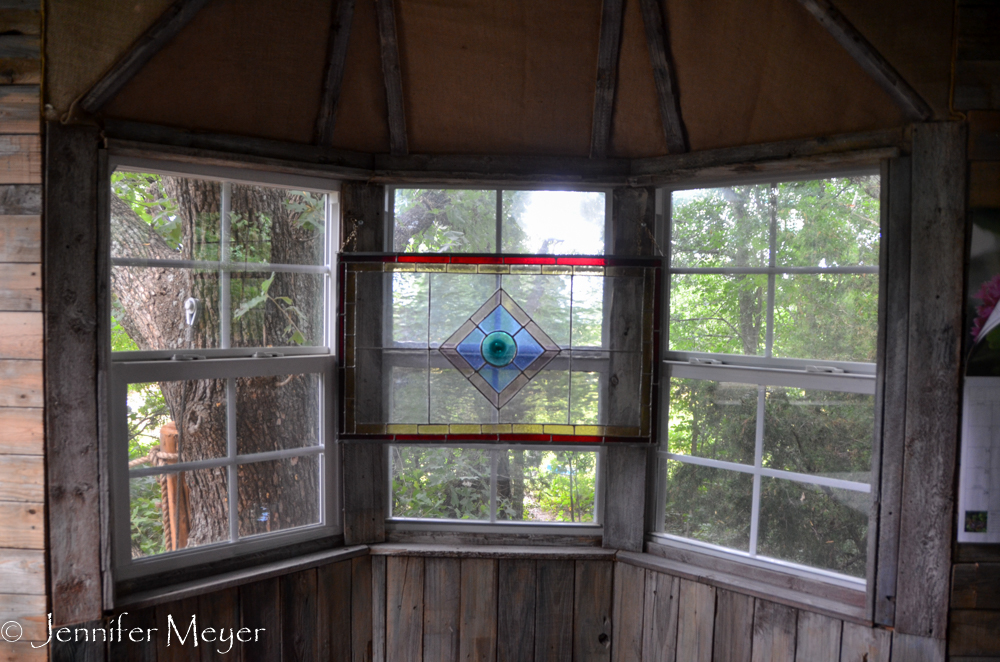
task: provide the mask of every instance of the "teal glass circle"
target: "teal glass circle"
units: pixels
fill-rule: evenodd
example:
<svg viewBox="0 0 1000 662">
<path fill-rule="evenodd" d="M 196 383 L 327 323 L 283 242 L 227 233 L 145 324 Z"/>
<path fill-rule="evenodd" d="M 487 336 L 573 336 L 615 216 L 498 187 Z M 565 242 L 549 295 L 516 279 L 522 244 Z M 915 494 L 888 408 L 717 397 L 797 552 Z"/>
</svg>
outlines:
<svg viewBox="0 0 1000 662">
<path fill-rule="evenodd" d="M 503 331 L 496 331 L 486 336 L 482 342 L 481 347 L 481 353 L 484 360 L 491 365 L 498 368 L 503 367 L 511 363 L 515 357 L 517 352 L 517 348 L 516 343 L 511 335 Z"/>
</svg>

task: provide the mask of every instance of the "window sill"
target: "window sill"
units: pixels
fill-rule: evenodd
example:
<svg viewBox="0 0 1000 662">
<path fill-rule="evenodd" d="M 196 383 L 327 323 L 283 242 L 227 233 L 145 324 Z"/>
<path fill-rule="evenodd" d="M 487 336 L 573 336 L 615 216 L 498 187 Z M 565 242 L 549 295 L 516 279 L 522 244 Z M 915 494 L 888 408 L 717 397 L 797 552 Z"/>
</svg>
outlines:
<svg viewBox="0 0 1000 662">
<path fill-rule="evenodd" d="M 219 574 L 206 578 L 182 583 L 132 594 L 116 601 L 114 608 L 117 611 L 125 608 L 140 609 L 220 590 L 230 588 L 332 563 L 346 560 L 368 554 L 368 546 L 359 545 L 322 551 L 294 558 L 270 563 L 242 570 Z"/>
<path fill-rule="evenodd" d="M 866 610 L 866 589 L 862 586 L 852 587 L 787 573 L 718 557 L 704 553 L 649 541 L 646 545 L 646 553 L 619 552 L 616 560 L 636 566 L 703 583 L 793 607 L 868 626 L 872 625 Z"/>
<path fill-rule="evenodd" d="M 537 545 L 531 546 L 483 545 L 454 544 L 450 545 L 440 544 L 378 544 L 370 546 L 370 554 L 374 556 L 412 556 L 446 558 L 494 558 L 498 559 L 517 558 L 593 560 L 614 560 L 617 551 L 613 549 L 605 549 L 597 547 L 570 547 Z"/>
</svg>

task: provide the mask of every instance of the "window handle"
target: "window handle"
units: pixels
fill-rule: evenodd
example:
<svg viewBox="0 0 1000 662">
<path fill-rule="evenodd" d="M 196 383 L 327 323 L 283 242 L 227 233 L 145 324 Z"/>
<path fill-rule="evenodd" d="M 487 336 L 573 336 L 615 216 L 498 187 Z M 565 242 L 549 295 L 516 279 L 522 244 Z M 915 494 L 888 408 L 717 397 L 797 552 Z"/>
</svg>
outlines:
<svg viewBox="0 0 1000 662">
<path fill-rule="evenodd" d="M 805 369 L 807 373 L 816 373 L 839 374 L 844 374 L 846 370 L 831 366 L 823 366 L 807 365 Z"/>
<path fill-rule="evenodd" d="M 204 355 L 188 354 L 174 354 L 171 358 L 171 360 L 176 361 L 184 361 L 203 360 L 206 358 Z"/>
<path fill-rule="evenodd" d="M 697 365 L 722 365 L 722 361 L 717 359 L 703 358 L 693 358 L 689 358 L 689 363 Z"/>
<path fill-rule="evenodd" d="M 253 358 L 278 358 L 285 356 L 281 353 L 273 352 L 256 352 L 253 354 Z"/>
</svg>

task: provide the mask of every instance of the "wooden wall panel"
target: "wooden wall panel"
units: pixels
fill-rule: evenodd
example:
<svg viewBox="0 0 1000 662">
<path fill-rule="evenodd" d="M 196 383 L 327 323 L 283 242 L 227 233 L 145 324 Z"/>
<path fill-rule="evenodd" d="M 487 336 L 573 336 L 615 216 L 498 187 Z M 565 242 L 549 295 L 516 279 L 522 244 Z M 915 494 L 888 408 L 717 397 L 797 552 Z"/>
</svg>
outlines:
<svg viewBox="0 0 1000 662">
<path fill-rule="evenodd" d="M 0 528 L 0 548 L 44 549 L 44 503 L 39 502 L 13 503 L 0 501 L 0 520 L 3 524 Z"/>
<path fill-rule="evenodd" d="M 841 643 L 840 662 L 890 662 L 891 632 L 880 628 L 875 628 L 844 622 Z"/>
<path fill-rule="evenodd" d="M 717 589 L 717 605 L 713 652 L 713 662 L 750 662 L 752 655 L 753 623 L 754 615 L 754 598 L 723 589 Z"/>
<path fill-rule="evenodd" d="M 36 264 L 41 262 L 41 217 L 37 215 L 0 215 L 0 262 L 23 262 Z M 0 105 L 0 112 L 2 112 L 2 105 Z"/>
<path fill-rule="evenodd" d="M 351 661 L 356 662 L 371 662 L 373 658 L 373 638 L 372 634 L 373 620 L 371 616 L 373 612 L 372 599 L 373 580 L 372 575 L 372 559 L 368 556 L 362 556 L 351 560 Z"/>
<path fill-rule="evenodd" d="M 675 662 L 677 655 L 676 649 L 681 579 L 650 570 L 645 570 L 645 592 L 643 606 L 642 637 L 642 662 Z"/>
<path fill-rule="evenodd" d="M 249 628 L 256 633 L 258 629 L 264 628 L 262 637 L 251 645 L 243 646 L 243 662 L 270 662 L 281 659 L 281 603 L 278 577 L 240 587 L 240 622 L 242 627 Z"/>
<path fill-rule="evenodd" d="M 678 623 L 677 658 L 681 660 L 696 662 L 710 662 L 712 658 L 712 650 L 715 616 L 715 605 L 716 589 L 708 585 L 681 579 L 680 584 L 680 609 Z"/>
<path fill-rule="evenodd" d="M 496 661 L 497 641 L 497 584 L 498 562 L 494 559 L 461 559 L 460 611 L 461 615 L 459 641 L 460 660 L 476 662 L 492 662 Z"/>
<path fill-rule="evenodd" d="M 534 658 L 536 579 L 536 562 L 532 559 L 500 559 L 498 567 L 498 643 L 497 658 L 498 662 L 532 662 Z"/>
<path fill-rule="evenodd" d="M 424 596 L 424 558 L 391 556 L 386 559 L 386 660 L 422 659 Z"/>
<path fill-rule="evenodd" d="M 570 661 L 572 657 L 573 612 L 574 592 L 574 561 L 564 560 L 538 560 L 536 566 L 536 612 L 535 635 L 535 661 L 543 660 L 555 662 Z"/>
<path fill-rule="evenodd" d="M 841 637 L 843 625 L 842 621 L 818 614 L 803 611 L 799 613 L 797 625 L 796 646 L 796 662 L 838 662 L 840 658 Z"/>
<path fill-rule="evenodd" d="M 577 560 L 575 564 L 575 575 L 573 621 L 573 662 L 610 662 L 612 592 L 613 563 L 606 561 L 587 561 Z"/>
<path fill-rule="evenodd" d="M 424 560 L 423 662 L 448 662 L 459 659 L 459 632 L 461 617 L 461 560 L 452 558 L 428 558 Z M 517 640 L 517 633 L 509 633 L 510 638 Z M 499 590 L 503 591 L 503 579 L 501 575 Z M 498 641 L 507 633 L 499 632 Z M 499 624 L 503 624 L 502 616 L 498 616 Z M 522 621 L 521 628 L 530 627 Z M 500 561 L 502 574 L 504 561 Z"/>
<path fill-rule="evenodd" d="M 753 662 L 794 662 L 797 624 L 797 613 L 795 609 L 768 601 L 757 599 L 755 605 L 752 656 Z"/>
<path fill-rule="evenodd" d="M 0 359 L 31 359 L 38 360 L 42 358 L 43 335 L 42 314 L 29 312 L 0 312 Z"/>
<path fill-rule="evenodd" d="M 621 562 L 615 564 L 614 587 L 612 658 L 613 662 L 627 662 L 642 659 L 643 647 L 643 620 L 644 604 L 642 599 L 646 594 L 645 588 L 646 578 L 644 569 Z"/>
<path fill-rule="evenodd" d="M 353 594 L 352 589 L 352 560 L 346 560 L 317 568 L 317 631 L 318 659 L 323 660 L 349 661 L 351 657 L 352 615 Z"/>
</svg>

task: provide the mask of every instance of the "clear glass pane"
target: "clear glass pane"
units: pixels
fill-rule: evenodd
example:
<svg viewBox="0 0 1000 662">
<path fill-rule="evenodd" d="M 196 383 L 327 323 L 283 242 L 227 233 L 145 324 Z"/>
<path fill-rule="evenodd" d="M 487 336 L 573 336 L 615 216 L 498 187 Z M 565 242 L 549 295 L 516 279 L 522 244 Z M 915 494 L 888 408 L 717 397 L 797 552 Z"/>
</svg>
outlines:
<svg viewBox="0 0 1000 662">
<path fill-rule="evenodd" d="M 483 520 L 490 520 L 490 450 L 469 448 L 446 448 L 422 446 L 391 446 L 390 450 L 392 483 L 392 517 Z"/>
<path fill-rule="evenodd" d="M 219 277 L 217 271 L 163 268 L 113 266 L 111 270 L 111 342 L 113 351 L 158 350 L 186 350 L 216 348 L 220 347 L 219 292 Z M 188 327 L 185 301 L 194 298 L 196 311 L 192 325 Z"/>
<path fill-rule="evenodd" d="M 673 192 L 671 202 L 671 237 L 672 267 L 768 267 L 771 215 L 771 193 L 769 185 L 753 185 L 708 189 L 698 189 Z"/>
<path fill-rule="evenodd" d="M 670 309 L 670 349 L 674 351 L 693 351 L 732 354 L 764 355 L 765 344 L 767 294 L 767 275 L 687 275 L 673 274 L 671 278 Z"/>
<path fill-rule="evenodd" d="M 319 274 L 236 272 L 231 275 L 232 336 L 231 347 L 241 347 L 324 346 L 324 276 Z"/>
<path fill-rule="evenodd" d="M 425 273 L 395 273 L 390 275 L 392 292 L 392 346 L 412 346 L 427 347 L 428 340 L 430 275 Z"/>
<path fill-rule="evenodd" d="M 600 255 L 604 253 L 606 206 L 604 192 L 548 191 L 503 191 L 503 253 Z"/>
<path fill-rule="evenodd" d="M 236 378 L 236 422 L 237 452 L 241 455 L 320 445 L 320 435 L 321 375 L 305 373 L 301 374 L 244 378 Z"/>
<path fill-rule="evenodd" d="M 117 171 L 111 175 L 111 258 L 165 259 L 218 261 L 220 257 L 220 222 L 221 186 L 219 182 L 154 174 Z"/>
<path fill-rule="evenodd" d="M 241 465 L 238 469 L 238 498 L 239 536 L 244 537 L 314 524 L 320 521 L 320 491 L 319 470 L 323 455 L 312 455 Z"/>
<path fill-rule="evenodd" d="M 229 540 L 227 476 L 225 467 L 186 472 L 129 478 L 129 495 L 131 551 L 132 558 L 145 557 Z"/>
<path fill-rule="evenodd" d="M 758 535 L 758 554 L 863 578 L 866 572 L 868 522 L 871 500 L 870 494 L 820 486 L 773 478 L 761 477 L 760 521 Z"/>
<path fill-rule="evenodd" d="M 598 456 L 596 452 L 580 451 L 557 451 L 512 449 L 500 452 L 497 476 L 497 520 L 546 522 L 593 523 Z"/>
<path fill-rule="evenodd" d="M 325 258 L 325 194 L 299 190 L 239 184 L 233 184 L 230 209 L 230 259 L 234 262 L 285 264 L 322 265 Z"/>
<path fill-rule="evenodd" d="M 752 506 L 752 475 L 668 460 L 664 532 L 742 551 L 749 551 L 749 540 Z"/>
<path fill-rule="evenodd" d="M 570 377 L 569 371 L 561 370 L 544 370 L 539 373 L 499 411 L 500 422 L 505 423 L 532 424 L 568 424 Z"/>
<path fill-rule="evenodd" d="M 802 358 L 864 362 L 874 362 L 876 357 L 878 306 L 878 274 L 853 274 L 787 275 L 776 276 L 774 338 L 773 355 L 779 357 Z"/>
<path fill-rule="evenodd" d="M 502 280 L 503 288 L 510 296 L 553 342 L 562 347 L 569 346 L 571 334 L 572 278 L 568 276 L 546 275 L 503 275 Z"/>
<path fill-rule="evenodd" d="M 430 273 L 430 291 L 429 334 L 431 347 L 436 347 L 453 335 L 498 289 L 498 277 L 490 275 L 447 274 Z"/>
<path fill-rule="evenodd" d="M 767 387 L 763 463 L 766 467 L 863 483 L 870 483 L 874 419 L 874 396 L 859 394 L 775 387 Z"/>
<path fill-rule="evenodd" d="M 435 368 L 430 370 L 429 404 L 430 408 L 430 423 L 435 424 L 457 424 L 488 423 L 496 420 L 496 410 L 492 405 L 472 384 L 468 379 L 457 370 L 449 368 L 440 369 Z M 429 393 L 425 388 L 423 395 L 426 400 Z"/>
<path fill-rule="evenodd" d="M 668 446 L 671 453 L 690 455 L 750 465 L 754 462 L 758 397 L 758 387 L 753 385 L 692 379 L 670 378 L 670 392 Z"/>
<path fill-rule="evenodd" d="M 592 347 L 599 348 L 604 346 L 603 330 L 605 313 L 604 307 L 606 284 L 614 281 L 601 276 L 574 276 L 572 280 L 572 347 Z M 608 292 L 614 291 L 612 287 L 607 287 Z"/>
<path fill-rule="evenodd" d="M 604 423 L 601 414 L 601 373 L 573 371 L 571 375 L 570 414 L 570 423 L 577 425 L 599 425 Z"/>
<path fill-rule="evenodd" d="M 496 252 L 496 190 L 426 189 L 401 189 L 395 189 L 393 248 L 394 252 Z"/>
<path fill-rule="evenodd" d="M 227 455 L 227 412 L 226 379 L 213 380 L 192 380 L 155 383 L 134 383 L 128 385 L 127 405 L 129 449 L 129 460 L 136 463 L 133 468 L 140 466 L 155 466 L 223 457 Z M 178 455 L 161 457 L 160 452 Z"/>
<path fill-rule="evenodd" d="M 421 368 L 393 366 L 391 370 L 390 403 L 388 423 L 411 424 L 424 424 L 429 422 L 428 413 L 428 371 L 427 367 Z M 459 379 L 465 379 L 458 374 Z M 427 357 L 423 357 L 425 364 Z"/>
<path fill-rule="evenodd" d="M 880 179 L 878 174 L 854 177 L 782 183 L 777 185 L 778 199 L 777 262 L 778 266 L 825 266 L 878 265 L 880 226 Z"/>
</svg>

